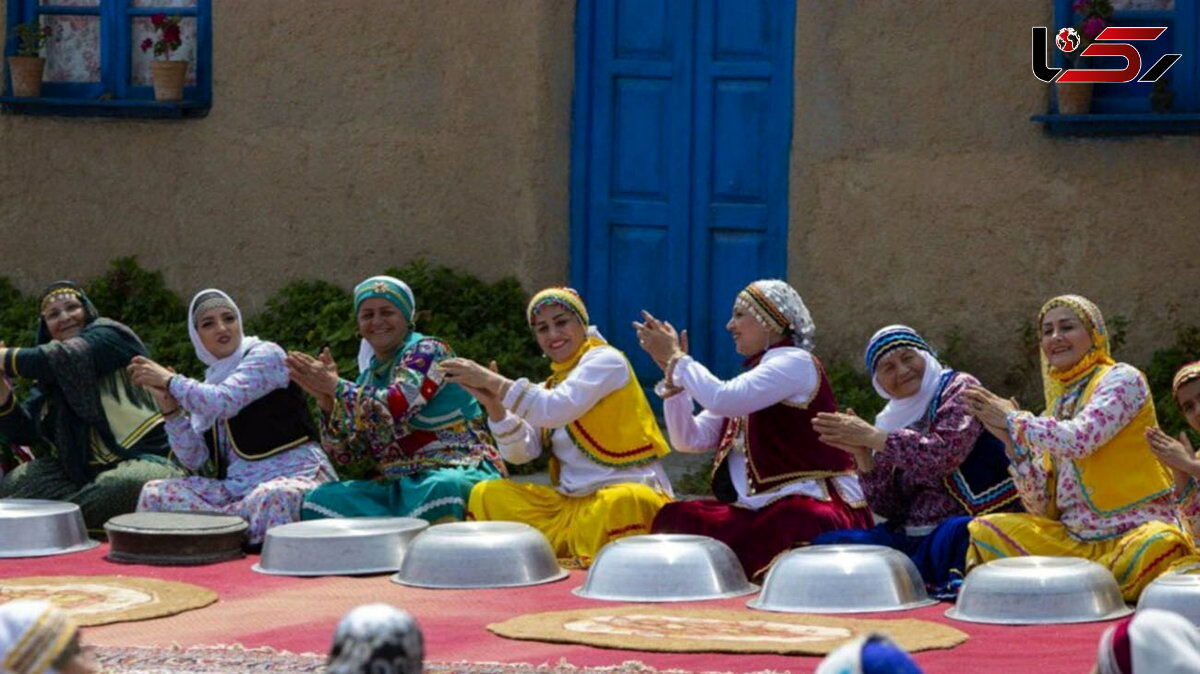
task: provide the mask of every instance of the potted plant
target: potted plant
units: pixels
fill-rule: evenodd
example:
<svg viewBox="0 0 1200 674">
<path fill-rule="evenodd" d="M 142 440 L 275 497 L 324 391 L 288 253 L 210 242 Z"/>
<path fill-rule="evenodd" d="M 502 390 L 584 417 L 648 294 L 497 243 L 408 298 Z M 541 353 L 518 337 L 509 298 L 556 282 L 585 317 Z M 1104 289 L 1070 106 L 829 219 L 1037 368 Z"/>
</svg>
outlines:
<svg viewBox="0 0 1200 674">
<path fill-rule="evenodd" d="M 1111 22 L 1113 9 L 1110 0 L 1075 0 L 1072 5 L 1072 13 L 1077 20 L 1073 28 L 1063 29 L 1056 37 L 1056 43 L 1064 52 L 1071 67 L 1086 68 L 1086 57 L 1079 56 Z M 1093 83 L 1067 83 L 1055 82 L 1059 114 L 1086 114 L 1090 111 L 1093 89 Z"/>
<path fill-rule="evenodd" d="M 12 82 L 12 95 L 20 97 L 36 97 L 40 95 L 45 63 L 45 59 L 40 56 L 41 50 L 51 35 L 51 28 L 47 26 L 43 27 L 36 21 L 17 25 L 14 31 L 18 39 L 17 55 L 8 57 L 9 71 Z"/>
<path fill-rule="evenodd" d="M 140 45 L 143 52 L 152 50 L 156 60 L 151 63 L 151 70 L 156 101 L 182 101 L 183 86 L 188 66 L 187 60 L 171 60 L 170 55 L 182 46 L 182 40 L 180 26 L 180 17 L 157 13 L 151 17 L 151 23 L 157 34 L 157 39 L 146 37 Z"/>
</svg>

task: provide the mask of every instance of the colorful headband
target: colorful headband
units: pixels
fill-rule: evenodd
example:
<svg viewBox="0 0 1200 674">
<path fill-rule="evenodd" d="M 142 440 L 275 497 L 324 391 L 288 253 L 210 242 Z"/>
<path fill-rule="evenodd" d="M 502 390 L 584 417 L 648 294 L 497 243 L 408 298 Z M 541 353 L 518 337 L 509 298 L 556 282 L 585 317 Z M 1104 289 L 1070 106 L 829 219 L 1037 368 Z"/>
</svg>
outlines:
<svg viewBox="0 0 1200 674">
<path fill-rule="evenodd" d="M 1178 370 L 1173 379 L 1172 386 L 1172 390 L 1173 396 L 1177 396 L 1180 388 L 1185 384 L 1189 382 L 1200 378 L 1200 361 L 1196 361 L 1185 365 Z"/>
<path fill-rule="evenodd" d="M 553 304 L 561 306 L 572 312 L 586 328 L 590 323 L 588 312 L 584 303 L 578 292 L 572 288 L 566 287 L 551 287 L 538 292 L 531 299 L 527 307 L 527 319 L 530 325 L 533 325 L 535 313 L 544 306 Z"/>
<path fill-rule="evenodd" d="M 1047 301 L 1039 312 L 1038 325 L 1040 326 L 1046 315 L 1052 309 L 1058 307 L 1065 307 L 1072 311 L 1085 325 L 1096 344 L 1094 346 L 1107 352 L 1108 347 L 1107 338 L 1107 331 L 1102 314 L 1097 306 L 1088 299 L 1078 295 L 1069 294 L 1055 297 Z"/>
<path fill-rule="evenodd" d="M 68 298 L 80 299 L 82 295 L 81 291 L 75 288 L 67 287 L 60 287 L 47 292 L 43 297 L 40 306 L 40 311 L 44 311 L 48 306 L 59 299 Z"/>
<path fill-rule="evenodd" d="M 411 324 L 415 310 L 415 299 L 411 290 L 403 281 L 389 276 L 375 276 L 365 280 L 356 286 L 354 290 L 354 309 L 356 314 L 363 301 L 372 298 L 379 298 L 386 299 L 400 309 L 406 320 Z"/>
<path fill-rule="evenodd" d="M 869 341 L 864 356 L 867 371 L 873 375 L 882 357 L 888 353 L 900 348 L 911 348 L 925 351 L 936 357 L 936 353 L 923 338 L 910 327 L 901 325 L 892 325 L 884 328 L 876 332 Z"/>
<path fill-rule="evenodd" d="M 793 323 L 769 297 L 753 283 L 738 293 L 737 303 L 752 314 L 760 324 L 784 334 L 791 334 L 796 328 Z"/>
</svg>

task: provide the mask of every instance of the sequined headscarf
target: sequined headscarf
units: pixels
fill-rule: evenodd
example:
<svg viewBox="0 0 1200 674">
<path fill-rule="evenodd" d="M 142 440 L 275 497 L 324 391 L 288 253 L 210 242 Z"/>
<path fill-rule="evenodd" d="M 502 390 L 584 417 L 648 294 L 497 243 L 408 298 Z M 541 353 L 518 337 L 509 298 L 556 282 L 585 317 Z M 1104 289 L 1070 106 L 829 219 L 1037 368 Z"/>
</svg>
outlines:
<svg viewBox="0 0 1200 674">
<path fill-rule="evenodd" d="M 814 346 L 815 326 L 807 308 L 797 291 L 784 281 L 775 279 L 767 279 L 753 282 L 740 292 L 735 300 L 735 305 L 751 314 L 763 327 L 780 332 L 791 340 L 794 345 L 810 351 Z"/>
</svg>

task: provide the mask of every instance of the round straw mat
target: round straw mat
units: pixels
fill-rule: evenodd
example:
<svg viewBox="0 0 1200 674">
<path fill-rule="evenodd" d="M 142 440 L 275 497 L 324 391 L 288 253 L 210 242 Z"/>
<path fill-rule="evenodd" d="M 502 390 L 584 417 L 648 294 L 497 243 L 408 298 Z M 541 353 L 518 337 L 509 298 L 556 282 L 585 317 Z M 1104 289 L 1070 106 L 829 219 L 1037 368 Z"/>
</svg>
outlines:
<svg viewBox="0 0 1200 674">
<path fill-rule="evenodd" d="M 218 599 L 217 594 L 209 589 L 191 584 L 140 577 L 118 576 L 46 576 L 0 579 L 0 604 L 17 599 L 32 599 L 49 601 L 68 612 L 79 625 L 90 626 L 163 617 L 210 605 Z"/>
</svg>

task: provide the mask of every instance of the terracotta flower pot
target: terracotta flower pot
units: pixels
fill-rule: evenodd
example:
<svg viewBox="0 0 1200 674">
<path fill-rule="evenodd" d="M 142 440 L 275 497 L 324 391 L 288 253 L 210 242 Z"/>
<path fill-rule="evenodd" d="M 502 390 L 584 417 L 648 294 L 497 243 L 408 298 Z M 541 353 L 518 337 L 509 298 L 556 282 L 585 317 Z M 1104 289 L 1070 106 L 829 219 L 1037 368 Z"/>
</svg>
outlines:
<svg viewBox="0 0 1200 674">
<path fill-rule="evenodd" d="M 1089 114 L 1091 105 L 1094 85 L 1090 83 L 1067 83 L 1055 82 L 1059 114 Z"/>
<path fill-rule="evenodd" d="M 9 56 L 9 71 L 12 82 L 12 95 L 19 97 L 36 97 L 40 96 L 42 82 L 46 59 L 40 57 L 26 56 Z"/>
<path fill-rule="evenodd" d="M 151 61 L 151 68 L 155 97 L 155 101 L 182 101 L 184 82 L 188 66 L 188 61 L 172 61 Z"/>
</svg>

